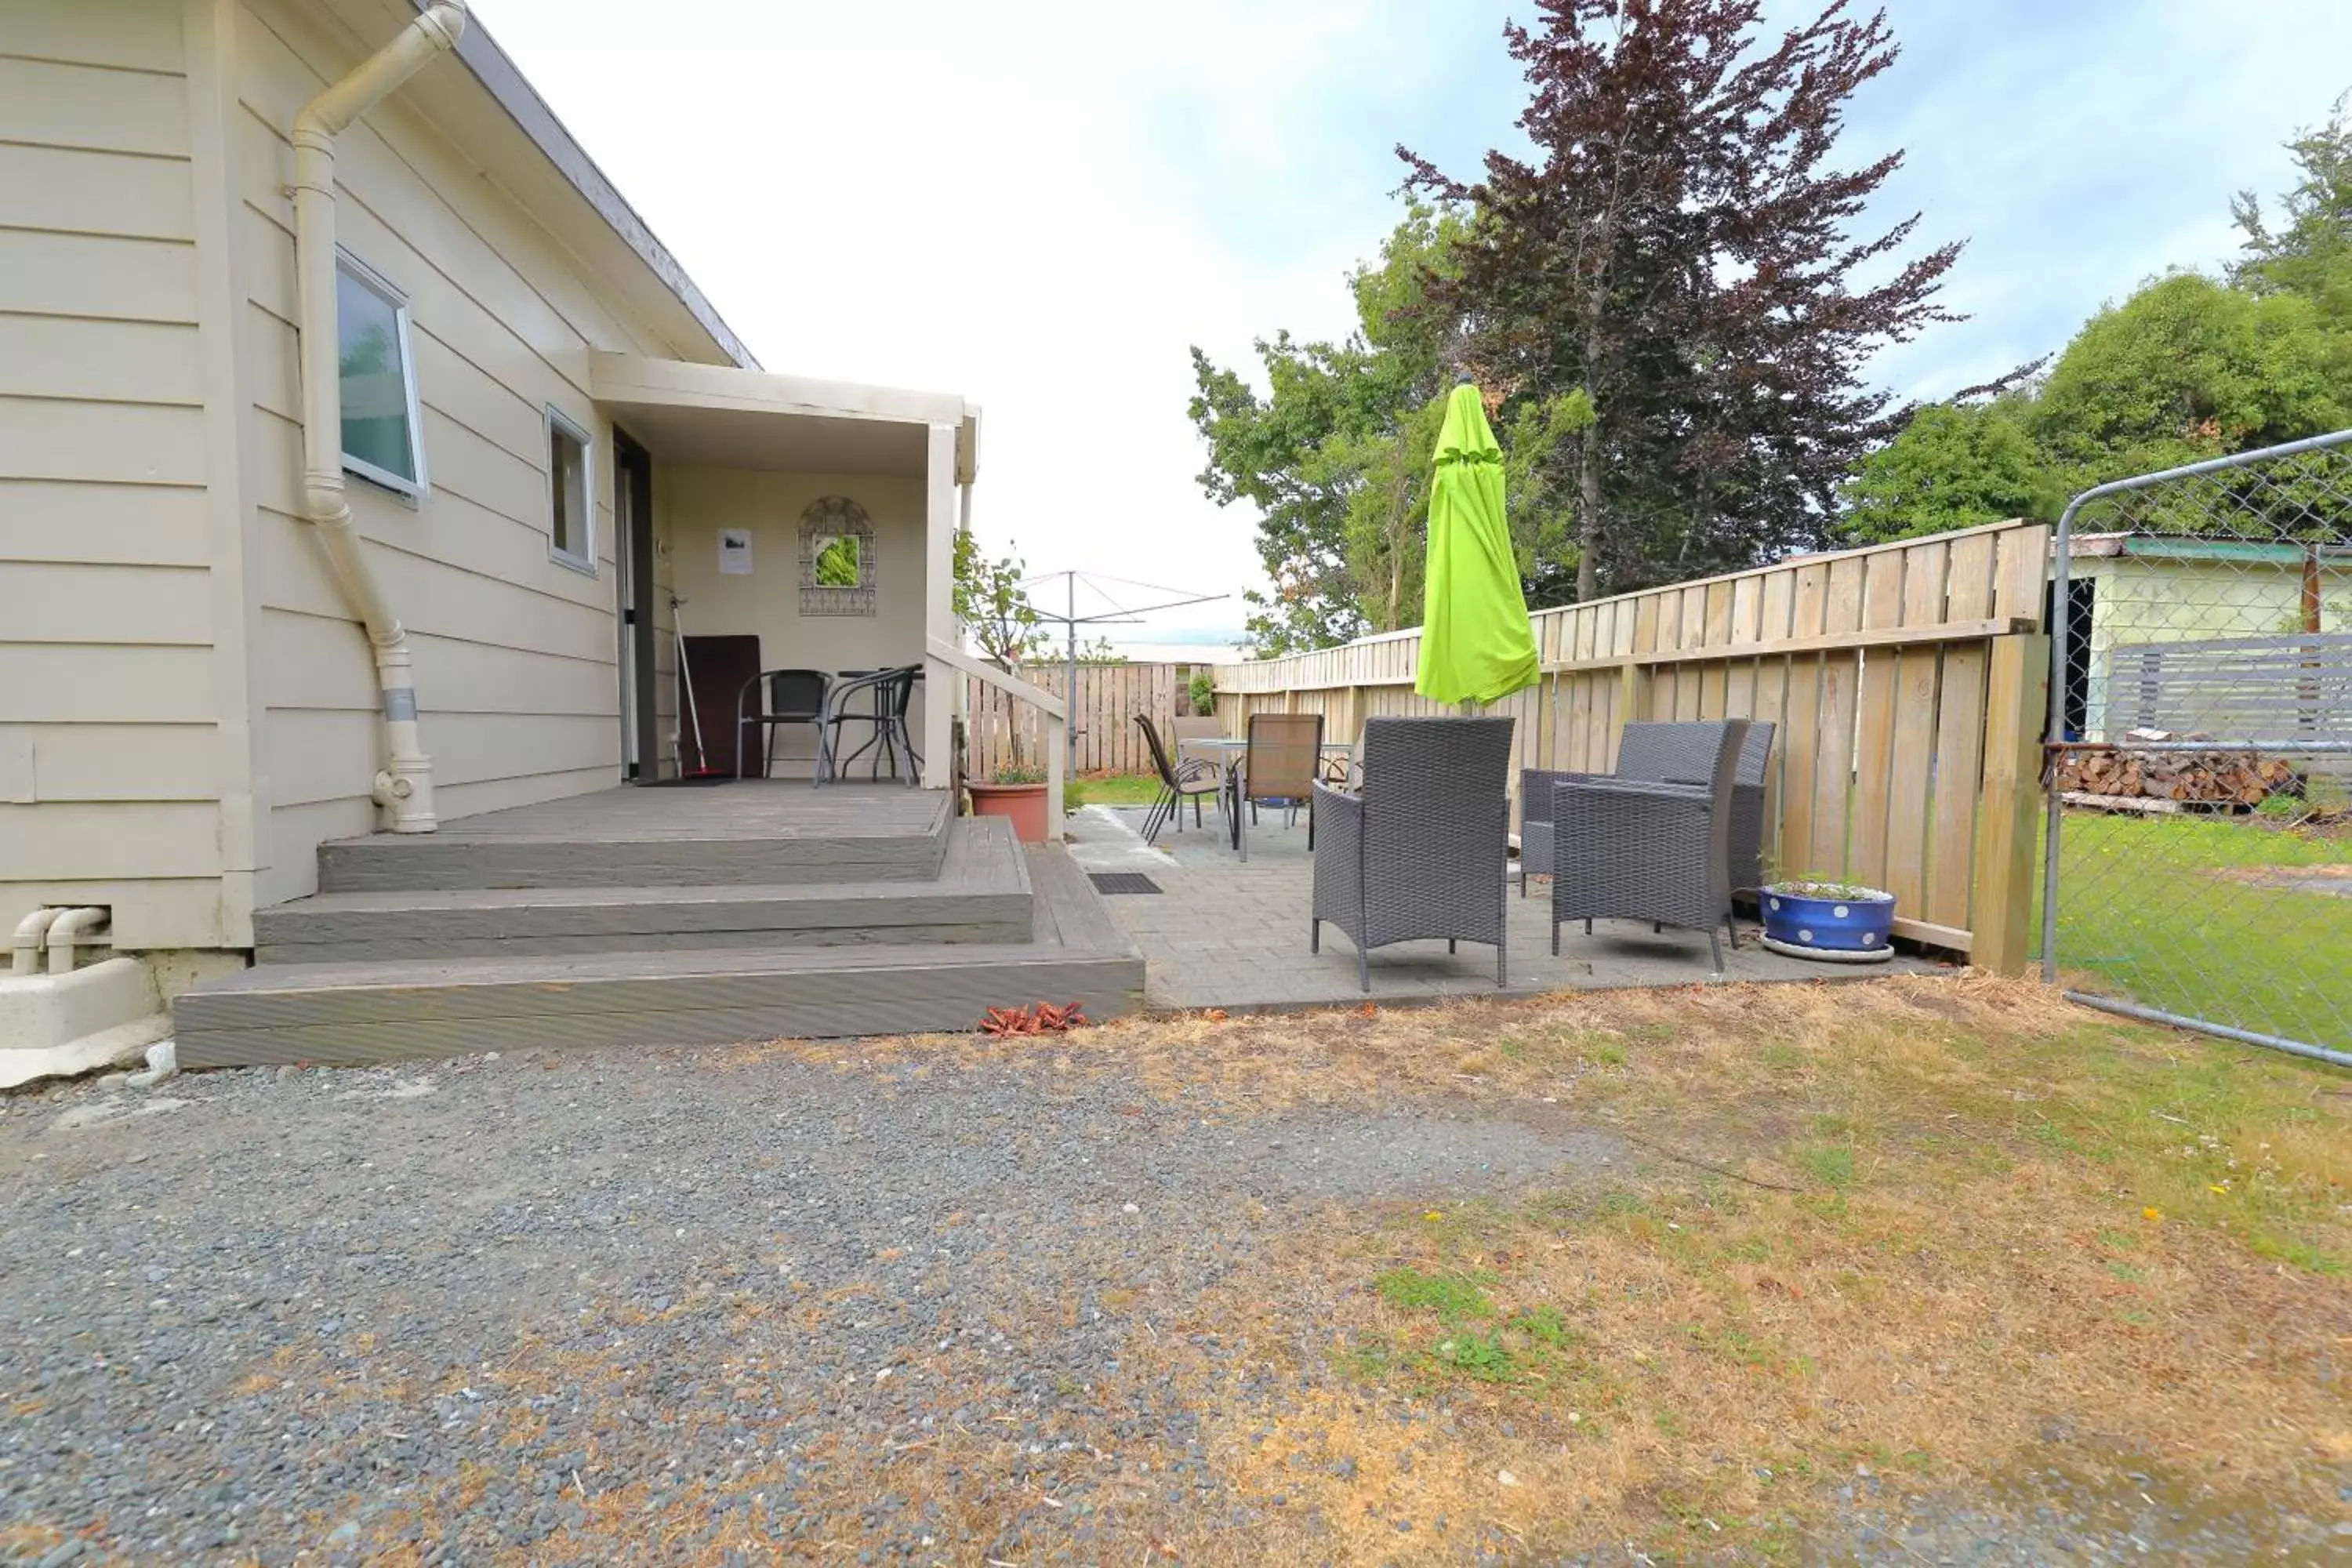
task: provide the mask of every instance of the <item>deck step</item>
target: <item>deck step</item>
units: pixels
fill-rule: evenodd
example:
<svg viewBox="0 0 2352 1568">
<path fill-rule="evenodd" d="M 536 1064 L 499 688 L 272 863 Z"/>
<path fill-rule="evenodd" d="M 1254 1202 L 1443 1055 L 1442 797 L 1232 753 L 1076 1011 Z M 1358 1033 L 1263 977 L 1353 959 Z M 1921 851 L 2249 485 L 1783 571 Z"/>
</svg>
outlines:
<svg viewBox="0 0 2352 1568">
<path fill-rule="evenodd" d="M 554 956 L 624 951 L 874 944 L 1027 942 L 1033 936 L 1032 890 L 1025 859 L 1004 819 L 975 818 L 952 821 L 938 880 L 765 885 L 419 889 L 325 893 L 255 911 L 257 958 L 262 964 L 422 960 L 481 956 Z"/>
<path fill-rule="evenodd" d="M 651 790 L 615 789 L 456 819 L 429 834 L 379 833 L 319 846 L 320 891 L 328 893 L 523 889 L 770 887 L 934 880 L 941 874 L 951 817 L 945 791 L 839 784 L 817 790 L 803 783 L 748 781 L 705 787 Z"/>
<path fill-rule="evenodd" d="M 1057 846 L 1028 848 L 1034 941 L 962 945 L 776 946 L 334 963 L 268 964 L 198 985 L 173 1002 L 180 1064 L 186 1067 L 362 1062 L 572 1046 L 640 1047 L 971 1029 L 988 1007 L 1076 999 L 1097 1019 L 1120 1016 L 1142 1006 L 1145 965 L 1139 951 L 1112 923 L 1081 871 Z"/>
</svg>

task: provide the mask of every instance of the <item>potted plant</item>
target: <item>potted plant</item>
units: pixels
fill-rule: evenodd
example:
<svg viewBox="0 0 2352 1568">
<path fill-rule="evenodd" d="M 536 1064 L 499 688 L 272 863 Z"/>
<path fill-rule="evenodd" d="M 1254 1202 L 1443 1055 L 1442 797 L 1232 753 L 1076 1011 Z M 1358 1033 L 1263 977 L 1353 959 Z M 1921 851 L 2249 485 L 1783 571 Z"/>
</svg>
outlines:
<svg viewBox="0 0 2352 1568">
<path fill-rule="evenodd" d="M 999 767 L 991 782 L 966 781 L 974 816 L 1002 816 L 1012 821 L 1018 840 L 1028 843 L 1044 843 L 1047 837 L 1046 775 L 1045 770 L 1015 762 Z"/>
<path fill-rule="evenodd" d="M 1011 673 L 1045 646 L 1040 619 L 1024 587 L 1024 566 L 1017 554 L 992 561 L 984 556 L 969 531 L 954 536 L 953 599 L 955 614 L 984 658 Z M 963 784 L 974 816 L 996 816 L 1011 820 L 1019 841 L 1042 844 L 1047 838 L 1046 770 L 1024 762 L 1018 727 L 1011 734 L 1011 754 L 988 782 L 967 779 Z"/>
<path fill-rule="evenodd" d="M 1759 907 L 1764 927 L 1764 945 L 1773 952 L 1825 962 L 1861 963 L 1881 962 L 1892 957 L 1891 930 L 1895 910 L 1895 896 L 1884 890 L 1833 879 L 1800 877 L 1772 881 L 1759 890 Z"/>
</svg>

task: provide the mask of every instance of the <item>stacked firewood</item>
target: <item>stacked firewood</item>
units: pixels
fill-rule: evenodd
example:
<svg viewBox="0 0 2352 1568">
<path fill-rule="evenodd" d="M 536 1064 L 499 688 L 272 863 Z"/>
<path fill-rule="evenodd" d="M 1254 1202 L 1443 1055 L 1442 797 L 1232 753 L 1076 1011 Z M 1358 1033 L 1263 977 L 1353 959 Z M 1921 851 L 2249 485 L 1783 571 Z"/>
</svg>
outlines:
<svg viewBox="0 0 2352 1568">
<path fill-rule="evenodd" d="M 2105 797 L 2165 801 L 2216 806 L 2255 807 L 2273 794 L 2297 789 L 2300 783 L 2292 763 L 2242 748 L 2195 749 L 2193 742 L 2210 737 L 2140 730 L 2128 731 L 2117 745 L 2074 750 L 2063 754 L 2055 782 L 2062 792 Z"/>
</svg>

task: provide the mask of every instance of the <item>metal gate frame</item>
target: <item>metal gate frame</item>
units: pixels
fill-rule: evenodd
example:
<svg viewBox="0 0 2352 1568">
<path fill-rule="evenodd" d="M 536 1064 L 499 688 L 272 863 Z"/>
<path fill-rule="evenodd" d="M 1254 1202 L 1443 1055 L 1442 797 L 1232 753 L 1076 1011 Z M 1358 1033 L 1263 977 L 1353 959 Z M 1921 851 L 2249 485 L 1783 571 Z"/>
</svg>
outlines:
<svg viewBox="0 0 2352 1568">
<path fill-rule="evenodd" d="M 2058 926 L 2061 838 L 2063 806 L 2057 780 L 2056 761 L 2066 748 L 2065 712 L 2072 616 L 2068 610 L 2072 536 L 2075 517 L 2087 503 L 2158 485 L 2352 444 L 2352 428 L 2141 475 L 2095 486 L 2074 496 L 2064 509 L 2055 531 L 2052 583 L 2050 707 L 2044 743 L 2044 771 L 2047 818 L 2043 880 L 2042 960 L 2043 980 L 2053 984 L 2058 982 Z M 2352 1052 L 2189 1016 L 2096 994 L 2068 990 L 2063 994 L 2071 1001 L 2126 1017 L 2190 1029 L 2352 1068 Z M 2319 742 L 2307 749 L 2326 752 L 2352 751 L 2352 742 Z M 2212 742 L 2179 742 L 2179 749 L 2203 749 Z"/>
</svg>

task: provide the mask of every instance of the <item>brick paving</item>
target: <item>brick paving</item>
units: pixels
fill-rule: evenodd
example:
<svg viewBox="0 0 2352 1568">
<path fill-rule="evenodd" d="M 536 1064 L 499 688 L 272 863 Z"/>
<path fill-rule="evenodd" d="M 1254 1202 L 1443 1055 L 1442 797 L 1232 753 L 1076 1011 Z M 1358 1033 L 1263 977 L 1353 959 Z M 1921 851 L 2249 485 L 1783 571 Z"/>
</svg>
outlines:
<svg viewBox="0 0 2352 1568">
<path fill-rule="evenodd" d="M 1265 811 L 1250 836 L 1250 860 L 1243 864 L 1211 819 L 1204 830 L 1163 831 L 1156 847 L 1141 843 L 1142 809 L 1093 806 L 1070 819 L 1070 851 L 1089 870 L 1139 870 L 1153 878 L 1162 893 L 1106 897 L 1112 916 L 1142 950 L 1147 962 L 1147 1000 L 1153 1008 L 1276 1008 L 1361 1001 L 1354 949 L 1345 935 L 1327 923 L 1320 954 L 1307 951 L 1312 869 L 1305 821 L 1286 828 L 1278 813 Z M 1705 934 L 1671 931 L 1655 935 L 1642 922 L 1601 921 L 1588 939 L 1578 922 L 1562 929 L 1560 957 L 1549 953 L 1548 881 L 1538 878 L 1522 900 L 1515 879 L 1508 891 L 1508 994 L 1709 983 L 1713 978 Z M 1370 960 L 1372 1000 L 1496 994 L 1494 949 L 1467 943 L 1452 954 L 1442 941 L 1402 943 L 1374 950 Z M 1846 966 L 1810 963 L 1769 952 L 1756 941 L 1757 927 L 1743 921 L 1741 947 L 1726 954 L 1728 981 L 1795 981 L 1866 977 L 1894 970 L 1926 971 L 1937 966 L 1903 955 L 1884 965 Z"/>
</svg>

